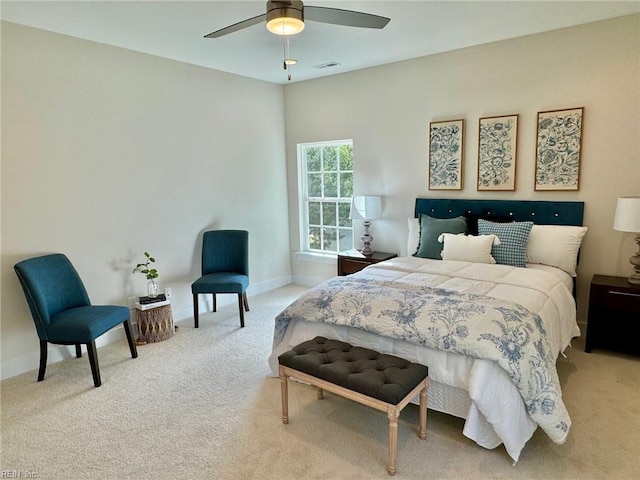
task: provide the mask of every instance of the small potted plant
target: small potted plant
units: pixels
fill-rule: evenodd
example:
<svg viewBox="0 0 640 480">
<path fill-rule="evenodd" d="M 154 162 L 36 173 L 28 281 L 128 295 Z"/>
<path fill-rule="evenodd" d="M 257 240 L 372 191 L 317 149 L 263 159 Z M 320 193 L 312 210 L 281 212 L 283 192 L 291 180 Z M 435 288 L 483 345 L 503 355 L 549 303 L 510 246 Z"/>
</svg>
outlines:
<svg viewBox="0 0 640 480">
<path fill-rule="evenodd" d="M 138 263 L 136 267 L 134 268 L 132 273 L 139 272 L 143 274 L 149 281 L 147 285 L 148 291 L 148 295 L 150 298 L 154 298 L 158 296 L 158 284 L 155 279 L 159 277 L 157 269 L 153 268 L 149 268 L 150 263 L 155 263 L 155 258 L 151 256 L 148 252 L 143 252 L 147 260 L 143 263 Z"/>
</svg>

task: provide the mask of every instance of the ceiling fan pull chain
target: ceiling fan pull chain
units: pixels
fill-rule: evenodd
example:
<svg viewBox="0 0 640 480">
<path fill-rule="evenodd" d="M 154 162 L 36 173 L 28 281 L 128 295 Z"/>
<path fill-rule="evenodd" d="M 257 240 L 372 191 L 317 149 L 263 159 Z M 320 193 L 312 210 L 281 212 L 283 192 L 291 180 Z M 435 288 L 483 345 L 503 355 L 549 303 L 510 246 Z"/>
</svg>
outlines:
<svg viewBox="0 0 640 480">
<path fill-rule="evenodd" d="M 289 36 L 286 36 L 285 41 L 285 50 L 286 48 L 285 55 L 285 62 L 287 66 L 288 80 L 289 82 L 291 79 L 290 62 L 288 61 L 290 58 L 290 45 Z"/>
<path fill-rule="evenodd" d="M 290 45 L 289 40 L 289 36 L 284 36 L 283 41 L 283 53 L 284 57 L 283 62 L 283 70 L 287 71 L 287 75 L 288 81 L 291 81 L 291 72 L 290 65 L 291 65 L 297 62 L 289 57 L 289 47 Z"/>
<path fill-rule="evenodd" d="M 288 80 L 289 81 L 291 81 L 291 65 L 293 65 L 290 55 L 290 43 L 289 36 L 286 36 L 286 59 L 285 63 L 287 64 Z"/>
<path fill-rule="evenodd" d="M 284 36 L 283 37 L 283 68 L 286 72 L 287 68 L 287 63 L 286 61 L 287 57 L 286 38 L 288 37 Z"/>
</svg>

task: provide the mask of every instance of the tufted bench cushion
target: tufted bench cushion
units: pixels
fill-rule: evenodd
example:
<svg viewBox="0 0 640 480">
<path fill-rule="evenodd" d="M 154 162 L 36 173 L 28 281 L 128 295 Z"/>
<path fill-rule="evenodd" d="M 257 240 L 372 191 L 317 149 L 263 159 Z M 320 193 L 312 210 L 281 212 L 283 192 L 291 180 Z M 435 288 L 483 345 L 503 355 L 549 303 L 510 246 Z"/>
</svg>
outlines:
<svg viewBox="0 0 640 480">
<path fill-rule="evenodd" d="M 390 355 L 381 354 L 373 350 L 354 346 L 337 340 L 329 340 L 323 337 L 316 337 L 298 345 L 278 357 L 281 382 L 282 404 L 282 419 L 285 424 L 289 422 L 288 409 L 288 380 L 290 376 L 315 386 L 318 390 L 318 399 L 323 398 L 323 390 L 327 390 L 370 407 L 387 412 L 389 420 L 389 448 L 388 473 L 392 475 L 396 474 L 397 421 L 401 410 L 416 396 L 420 395 L 419 416 L 419 438 L 426 439 L 426 395 L 428 383 L 428 367 Z"/>
<path fill-rule="evenodd" d="M 327 339 L 323 337 L 315 337 L 298 345 L 291 350 L 282 354 L 278 358 L 280 364 L 368 396 L 396 405 L 428 375 L 428 367 L 391 355 L 381 354 L 373 350 L 354 346 L 345 342 Z"/>
</svg>

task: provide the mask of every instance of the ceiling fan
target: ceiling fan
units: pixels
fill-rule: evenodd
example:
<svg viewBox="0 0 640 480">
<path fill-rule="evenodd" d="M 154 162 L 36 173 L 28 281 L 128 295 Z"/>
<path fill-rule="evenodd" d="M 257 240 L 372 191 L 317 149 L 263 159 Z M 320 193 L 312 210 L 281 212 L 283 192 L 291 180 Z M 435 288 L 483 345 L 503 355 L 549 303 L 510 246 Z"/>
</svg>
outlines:
<svg viewBox="0 0 640 480">
<path fill-rule="evenodd" d="M 273 33 L 280 35 L 292 35 L 298 33 L 304 29 L 304 23 L 305 19 L 318 22 L 346 26 L 380 29 L 384 28 L 390 20 L 389 18 L 371 14 L 348 10 L 327 7 L 309 6 L 305 7 L 302 1 L 290 0 L 268 0 L 266 6 L 266 13 L 242 21 L 215 31 L 205 36 L 205 38 L 217 38 L 257 24 L 266 20 L 267 29 Z"/>
</svg>

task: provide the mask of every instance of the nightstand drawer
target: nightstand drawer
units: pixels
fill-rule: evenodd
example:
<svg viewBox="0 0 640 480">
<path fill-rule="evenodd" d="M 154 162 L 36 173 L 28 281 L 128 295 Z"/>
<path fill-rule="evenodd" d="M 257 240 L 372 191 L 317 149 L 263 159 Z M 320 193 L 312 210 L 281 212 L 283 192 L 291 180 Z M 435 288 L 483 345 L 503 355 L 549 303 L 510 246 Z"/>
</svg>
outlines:
<svg viewBox="0 0 640 480">
<path fill-rule="evenodd" d="M 351 258 L 343 258 L 341 261 L 341 269 L 342 275 L 347 275 L 359 272 L 367 266 L 371 264 L 371 262 L 364 259 L 363 260 L 359 260 Z"/>
<path fill-rule="evenodd" d="M 356 273 L 368 266 L 383 261 L 388 260 L 397 256 L 398 254 L 381 252 L 374 252 L 370 255 L 363 256 L 359 256 L 355 254 L 349 254 L 352 252 L 346 252 L 343 254 L 339 254 L 337 263 L 338 271 L 338 275 L 342 276 Z"/>
<path fill-rule="evenodd" d="M 616 290 L 605 288 L 600 294 L 600 305 L 605 308 L 612 309 L 623 312 L 637 313 L 640 320 L 640 293 L 616 291 Z"/>
</svg>

